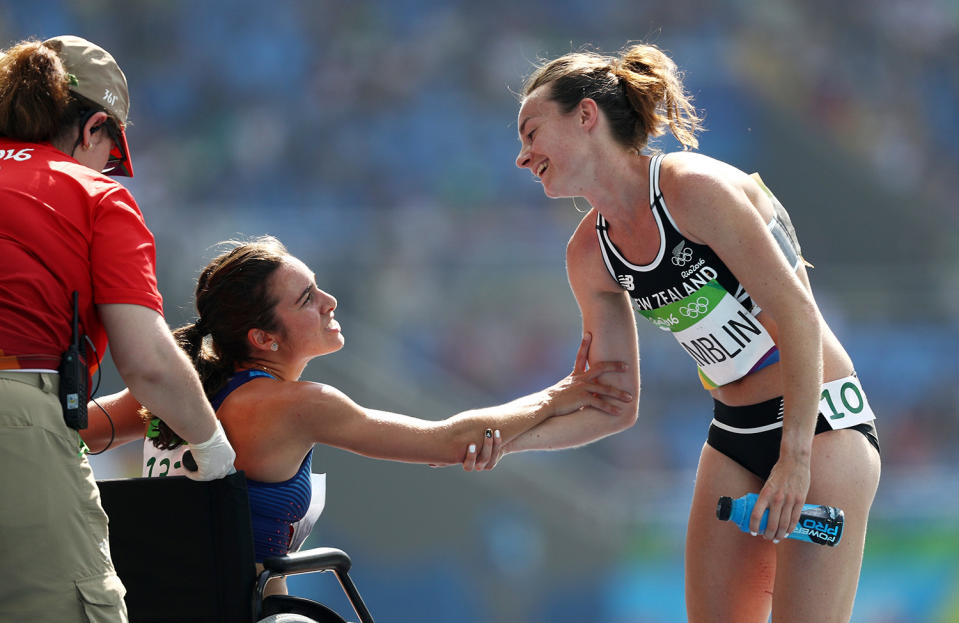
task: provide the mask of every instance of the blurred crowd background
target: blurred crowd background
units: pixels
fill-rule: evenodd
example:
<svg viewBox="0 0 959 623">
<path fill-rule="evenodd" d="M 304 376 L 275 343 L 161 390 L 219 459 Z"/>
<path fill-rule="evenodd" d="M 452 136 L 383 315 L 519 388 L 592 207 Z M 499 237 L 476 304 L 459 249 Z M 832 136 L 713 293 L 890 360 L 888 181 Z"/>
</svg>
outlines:
<svg viewBox="0 0 959 623">
<path fill-rule="evenodd" d="M 0 1 L 0 38 L 4 47 L 19 39 L 72 33 L 110 49 L 129 78 L 132 99 L 130 141 L 137 176 L 127 182 L 157 237 L 160 284 L 171 326 L 193 319 L 192 283 L 221 240 L 273 233 L 316 271 L 319 285 L 336 296 L 347 347 L 310 365 L 306 378 L 332 383 L 366 405 L 435 419 L 465 408 L 503 402 L 561 379 L 572 366 L 581 324 L 563 270 L 565 245 L 586 204 L 546 199 L 528 172 L 515 168 L 517 93 L 536 60 L 589 46 L 612 54 L 632 39 L 656 43 L 674 57 L 707 121 L 699 151 L 760 174 L 793 216 L 823 313 L 851 354 L 878 419 L 884 475 L 874 507 L 854 622 L 959 622 L 959 364 L 959 215 L 954 194 L 959 171 L 959 8 L 955 0 L 747 0 L 643 2 L 632 0 L 507 1 L 329 0 L 88 0 Z M 489 475 L 387 463 L 324 449 L 314 457 L 314 470 L 329 472 L 326 510 L 309 543 L 340 546 L 353 556 L 355 579 L 378 621 L 665 623 L 683 620 L 682 536 L 696 464 L 712 409 L 690 363 L 668 337 L 641 324 L 642 392 L 639 423 L 627 432 L 574 451 L 509 456 Z M 126 447 L 93 460 L 99 477 L 139 475 L 139 447 Z M 339 588 L 320 580 L 291 581 L 294 590 L 337 603 Z M 101 393 L 123 387 L 107 364 Z"/>
</svg>

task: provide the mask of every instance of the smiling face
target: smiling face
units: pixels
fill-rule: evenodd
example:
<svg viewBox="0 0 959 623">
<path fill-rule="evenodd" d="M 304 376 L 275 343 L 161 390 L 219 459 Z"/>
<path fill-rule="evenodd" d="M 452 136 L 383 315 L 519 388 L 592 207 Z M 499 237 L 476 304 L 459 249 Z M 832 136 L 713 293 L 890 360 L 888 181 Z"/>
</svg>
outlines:
<svg viewBox="0 0 959 623">
<path fill-rule="evenodd" d="M 334 352 L 343 347 L 344 341 L 339 324 L 334 317 L 334 311 L 337 305 L 336 299 L 316 286 L 314 275 L 303 262 L 293 257 L 287 257 L 272 276 L 270 286 L 271 295 L 277 301 L 275 311 L 277 319 L 284 333 L 278 340 L 282 342 L 283 351 L 298 359 L 306 359 Z"/>
<path fill-rule="evenodd" d="M 584 125 L 581 106 L 566 114 L 562 113 L 558 104 L 549 98 L 550 84 L 538 88 L 525 98 L 519 112 L 517 121 L 521 146 L 516 162 L 517 167 L 529 169 L 543 186 L 545 194 L 550 197 L 577 196 L 576 173 L 581 171 L 577 164 L 578 142 L 583 136 L 582 130 L 588 130 L 589 125 Z"/>
</svg>

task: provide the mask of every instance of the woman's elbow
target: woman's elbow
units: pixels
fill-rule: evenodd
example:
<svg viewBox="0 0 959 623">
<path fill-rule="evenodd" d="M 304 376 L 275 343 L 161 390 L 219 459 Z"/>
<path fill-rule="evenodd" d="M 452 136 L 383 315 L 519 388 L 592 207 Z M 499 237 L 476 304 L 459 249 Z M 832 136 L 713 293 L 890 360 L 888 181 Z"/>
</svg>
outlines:
<svg viewBox="0 0 959 623">
<path fill-rule="evenodd" d="M 604 411 L 602 414 L 603 419 L 601 425 L 607 430 L 606 434 L 613 434 L 621 432 L 633 426 L 638 421 L 638 400 L 633 400 L 627 403 L 617 403 L 613 411 Z"/>
<path fill-rule="evenodd" d="M 638 400 L 634 400 L 625 405 L 621 408 L 621 412 L 616 418 L 619 431 L 625 430 L 632 427 L 638 421 L 639 411 L 639 404 Z"/>
</svg>

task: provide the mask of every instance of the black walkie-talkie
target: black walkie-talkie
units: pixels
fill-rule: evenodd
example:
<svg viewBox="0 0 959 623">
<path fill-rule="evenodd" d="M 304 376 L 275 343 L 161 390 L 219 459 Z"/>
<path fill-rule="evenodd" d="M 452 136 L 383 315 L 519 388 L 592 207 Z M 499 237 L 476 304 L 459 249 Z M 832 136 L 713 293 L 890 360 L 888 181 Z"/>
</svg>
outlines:
<svg viewBox="0 0 959 623">
<path fill-rule="evenodd" d="M 62 356 L 59 368 L 59 396 L 66 426 L 75 430 L 81 430 L 86 429 L 88 424 L 87 413 L 87 389 L 88 373 L 85 360 L 80 351 L 79 317 L 78 310 L 78 292 L 74 291 L 72 295 L 73 299 L 73 312 L 71 341 L 69 346 Z"/>
</svg>

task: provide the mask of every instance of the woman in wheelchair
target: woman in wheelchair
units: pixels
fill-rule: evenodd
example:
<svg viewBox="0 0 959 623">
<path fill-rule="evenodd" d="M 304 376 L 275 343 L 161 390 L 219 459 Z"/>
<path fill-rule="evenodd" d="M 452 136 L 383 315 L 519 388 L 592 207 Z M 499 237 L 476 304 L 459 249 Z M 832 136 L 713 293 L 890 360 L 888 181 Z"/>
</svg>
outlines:
<svg viewBox="0 0 959 623">
<path fill-rule="evenodd" d="M 592 409 L 629 425 L 633 414 L 629 395 L 610 383 L 625 374 L 636 374 L 620 362 L 595 362 L 587 371 L 588 335 L 582 341 L 572 373 L 547 389 L 500 406 L 470 410 L 437 422 L 364 407 L 330 385 L 298 380 L 311 359 L 340 350 L 346 341 L 335 315 L 337 299 L 317 287 L 313 273 L 302 261 L 290 255 L 279 240 L 268 236 L 241 243 L 214 259 L 200 274 L 195 293 L 198 320 L 173 332 L 178 342 L 196 366 L 206 392 L 237 454 L 235 467 L 247 476 L 257 561 L 288 552 L 293 525 L 304 516 L 311 499 L 310 472 L 314 444 L 325 444 L 374 458 L 438 465 L 462 464 L 468 470 L 485 463 L 497 448 L 549 418 Z M 144 476 L 185 474 L 181 458 L 187 447 L 163 422 L 153 418 L 146 436 Z M 110 415 L 123 422 L 118 433 L 124 442 L 144 429 L 129 413 Z M 128 398 L 108 400 L 112 405 L 132 402 Z M 285 592 L 285 587 L 271 587 L 274 592 Z"/>
</svg>

